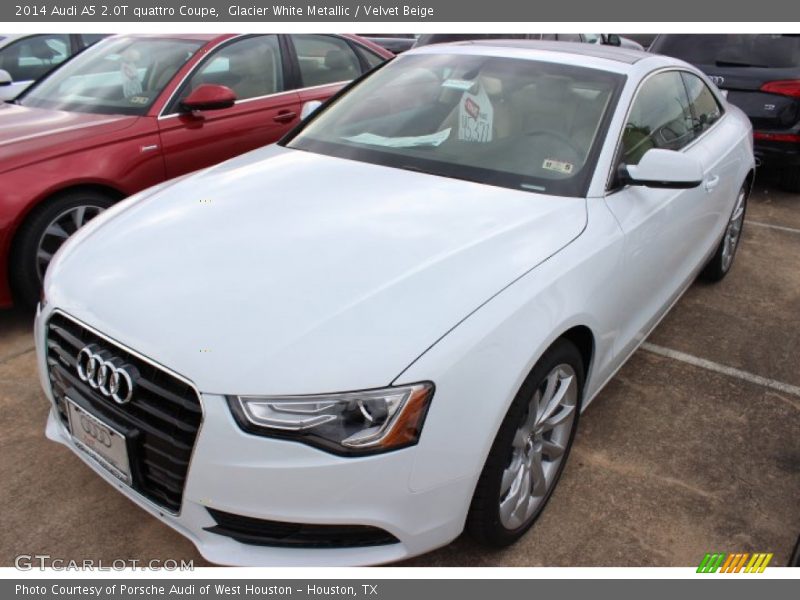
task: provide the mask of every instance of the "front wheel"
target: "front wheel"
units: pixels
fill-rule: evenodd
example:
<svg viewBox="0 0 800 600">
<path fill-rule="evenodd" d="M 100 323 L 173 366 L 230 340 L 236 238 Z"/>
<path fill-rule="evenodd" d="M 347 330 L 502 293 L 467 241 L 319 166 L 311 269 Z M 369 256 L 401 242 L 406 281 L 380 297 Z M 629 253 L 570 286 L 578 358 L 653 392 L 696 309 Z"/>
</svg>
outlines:
<svg viewBox="0 0 800 600">
<path fill-rule="evenodd" d="M 113 199 L 103 193 L 93 190 L 78 190 L 64 193 L 54 197 L 34 209 L 18 233 L 10 264 L 11 282 L 17 301 L 24 306 L 34 306 L 38 299 L 46 270 L 54 254 L 66 240 L 80 228 L 113 204 Z"/>
<path fill-rule="evenodd" d="M 747 186 L 745 183 L 739 191 L 734 208 L 721 241 L 716 251 L 702 272 L 701 277 L 706 280 L 714 282 L 720 281 L 727 275 L 731 268 L 740 242 L 747 205 Z"/>
<path fill-rule="evenodd" d="M 549 348 L 537 363 L 521 387 L 501 425 L 476 487 L 467 520 L 467 531 L 478 541 L 490 546 L 501 547 L 514 543 L 531 527 L 541 513 L 555 488 L 567 459 L 577 426 L 584 380 L 584 370 L 580 353 L 573 343 L 562 339 Z"/>
</svg>

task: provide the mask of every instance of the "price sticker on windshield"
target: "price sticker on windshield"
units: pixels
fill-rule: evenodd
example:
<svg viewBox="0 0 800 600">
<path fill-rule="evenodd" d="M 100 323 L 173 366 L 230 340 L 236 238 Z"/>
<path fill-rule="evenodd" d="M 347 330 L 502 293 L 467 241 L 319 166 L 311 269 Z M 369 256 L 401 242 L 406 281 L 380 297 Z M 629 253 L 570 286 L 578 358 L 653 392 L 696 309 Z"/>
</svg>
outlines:
<svg viewBox="0 0 800 600">
<path fill-rule="evenodd" d="M 554 171 L 567 175 L 572 174 L 574 167 L 573 163 L 548 158 L 543 161 L 542 168 L 547 170 Z"/>
</svg>

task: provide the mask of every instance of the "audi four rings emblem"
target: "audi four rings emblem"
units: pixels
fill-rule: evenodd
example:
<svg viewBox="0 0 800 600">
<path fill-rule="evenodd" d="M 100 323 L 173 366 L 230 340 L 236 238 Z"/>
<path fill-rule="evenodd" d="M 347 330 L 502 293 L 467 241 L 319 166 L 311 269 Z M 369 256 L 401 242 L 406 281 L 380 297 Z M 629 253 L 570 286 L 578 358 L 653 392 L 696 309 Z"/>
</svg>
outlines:
<svg viewBox="0 0 800 600">
<path fill-rule="evenodd" d="M 723 76 L 713 75 L 712 75 L 708 78 L 718 87 L 719 87 L 724 84 L 725 79 Z"/>
<path fill-rule="evenodd" d="M 106 430 L 93 421 L 82 415 L 80 416 L 80 425 L 84 432 L 105 446 L 109 448 L 111 447 L 111 437 L 107 430 Z"/>
<path fill-rule="evenodd" d="M 134 385 L 132 377 L 126 369 L 130 365 L 123 365 L 121 361 L 112 357 L 92 344 L 83 348 L 79 353 L 77 359 L 77 370 L 79 378 L 101 394 L 112 399 L 119 404 L 124 404 L 130 401 L 133 395 Z"/>
</svg>

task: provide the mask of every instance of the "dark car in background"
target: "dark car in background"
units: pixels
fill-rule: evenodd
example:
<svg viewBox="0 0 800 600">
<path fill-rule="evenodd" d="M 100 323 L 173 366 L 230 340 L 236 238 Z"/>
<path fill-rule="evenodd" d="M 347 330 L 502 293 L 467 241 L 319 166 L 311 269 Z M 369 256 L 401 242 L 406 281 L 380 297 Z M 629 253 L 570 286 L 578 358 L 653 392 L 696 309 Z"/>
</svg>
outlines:
<svg viewBox="0 0 800 600">
<path fill-rule="evenodd" d="M 105 37 L 105 34 L 0 34 L 0 101 L 11 101 L 33 83 L 72 56 Z"/>
<path fill-rule="evenodd" d="M 726 93 L 729 101 L 743 110 L 753 122 L 755 153 L 760 165 L 779 170 L 781 186 L 789 191 L 800 192 L 800 36 L 779 34 L 667 34 L 657 36 L 649 51 L 679 58 L 703 70 L 716 85 Z"/>
</svg>

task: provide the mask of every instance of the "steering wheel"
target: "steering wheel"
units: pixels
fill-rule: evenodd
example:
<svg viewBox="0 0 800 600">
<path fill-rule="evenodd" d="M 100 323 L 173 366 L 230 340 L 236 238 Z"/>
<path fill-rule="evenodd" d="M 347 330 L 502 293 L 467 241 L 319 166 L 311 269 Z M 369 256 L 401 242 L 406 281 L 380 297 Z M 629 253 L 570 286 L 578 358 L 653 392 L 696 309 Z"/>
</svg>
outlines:
<svg viewBox="0 0 800 600">
<path fill-rule="evenodd" d="M 570 148 L 579 157 L 583 155 L 582 149 L 578 148 L 572 140 L 565 135 L 552 130 L 539 130 L 526 133 L 525 135 L 530 137 L 541 136 L 548 136 L 561 142 Z"/>
</svg>

